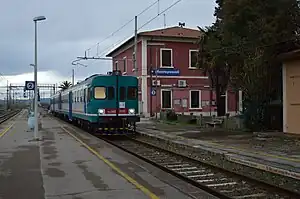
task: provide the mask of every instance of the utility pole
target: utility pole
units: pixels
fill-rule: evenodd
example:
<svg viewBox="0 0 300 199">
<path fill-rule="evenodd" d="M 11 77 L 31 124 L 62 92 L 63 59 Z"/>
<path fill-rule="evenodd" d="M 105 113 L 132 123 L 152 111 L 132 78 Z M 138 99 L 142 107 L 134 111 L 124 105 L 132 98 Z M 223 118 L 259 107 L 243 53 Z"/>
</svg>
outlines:
<svg viewBox="0 0 300 199">
<path fill-rule="evenodd" d="M 164 28 L 166 28 L 166 15 L 164 13 Z"/>
<path fill-rule="evenodd" d="M 137 25 L 138 27 L 137 22 L 137 16 L 135 16 L 135 30 L 134 45 L 134 54 L 133 52 L 134 57 L 133 58 L 133 62 L 134 66 L 133 66 L 135 73 L 136 76 L 138 76 L 137 67 L 136 57 L 138 56 L 136 56 L 137 50 L 137 27 L 138 29 Z"/>
<path fill-rule="evenodd" d="M 7 79 L 7 111 L 9 108 L 9 84 Z"/>
<path fill-rule="evenodd" d="M 74 75 L 75 77 L 74 73 L 74 69 L 72 69 L 72 84 L 74 87 L 74 77 L 75 79 Z"/>
<path fill-rule="evenodd" d="M 158 87 L 157 83 L 158 79 L 157 75 L 158 63 L 158 48 L 156 48 L 156 65 L 155 72 L 156 70 L 155 75 L 155 79 L 156 85 L 155 83 L 156 97 L 155 112 L 156 114 L 155 115 L 157 121 L 157 116 L 158 118 L 157 113 L 158 98 L 157 96 L 158 94 L 157 95 Z"/>
<path fill-rule="evenodd" d="M 150 46 L 150 93 L 151 91 L 150 96 L 150 116 L 151 118 L 153 113 L 152 108 L 152 89 L 153 91 L 152 78 L 153 67 L 152 60 L 152 46 Z"/>
</svg>

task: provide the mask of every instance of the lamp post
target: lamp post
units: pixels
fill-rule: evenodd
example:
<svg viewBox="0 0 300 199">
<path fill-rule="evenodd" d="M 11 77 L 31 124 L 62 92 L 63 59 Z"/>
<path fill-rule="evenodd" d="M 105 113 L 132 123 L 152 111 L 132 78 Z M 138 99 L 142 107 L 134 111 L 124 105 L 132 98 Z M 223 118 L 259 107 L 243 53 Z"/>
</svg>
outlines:
<svg viewBox="0 0 300 199">
<path fill-rule="evenodd" d="M 35 55 L 34 72 L 34 79 L 35 83 L 34 92 L 34 113 L 35 119 L 34 132 L 34 136 L 35 140 L 38 140 L 38 90 L 37 85 L 38 87 L 37 80 L 37 22 L 40 21 L 44 20 L 47 18 L 43 16 L 39 16 L 34 18 L 33 19 L 35 26 Z"/>
</svg>

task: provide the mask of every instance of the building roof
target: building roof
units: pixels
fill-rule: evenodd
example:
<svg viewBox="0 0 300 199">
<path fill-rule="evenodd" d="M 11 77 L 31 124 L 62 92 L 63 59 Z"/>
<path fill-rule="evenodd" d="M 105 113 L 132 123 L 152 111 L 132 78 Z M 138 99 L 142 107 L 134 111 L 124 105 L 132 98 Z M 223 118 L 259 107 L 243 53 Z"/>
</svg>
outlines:
<svg viewBox="0 0 300 199">
<path fill-rule="evenodd" d="M 172 27 L 161 29 L 154 30 L 150 31 L 146 31 L 138 33 L 138 37 L 148 36 L 151 37 L 155 37 L 180 38 L 197 39 L 200 38 L 201 33 L 200 31 L 195 29 L 187 28 L 177 26 L 173 26 L 175 27 Z M 120 49 L 125 45 L 129 43 L 134 41 L 134 36 L 133 36 L 114 49 L 105 56 L 109 57 L 112 56 L 113 53 Z"/>
<path fill-rule="evenodd" d="M 289 52 L 283 53 L 278 56 L 279 60 L 283 61 L 287 61 L 295 59 L 299 59 L 300 57 L 300 49 L 295 49 L 297 50 L 293 50 Z"/>
<path fill-rule="evenodd" d="M 139 33 L 139 34 L 143 36 L 147 36 L 172 37 L 178 37 L 189 38 L 193 38 L 198 39 L 200 36 L 200 31 L 198 30 L 193 29 L 174 26 L 175 27 L 171 27 L 163 29 L 159 29 L 151 31 L 147 31 Z"/>
</svg>

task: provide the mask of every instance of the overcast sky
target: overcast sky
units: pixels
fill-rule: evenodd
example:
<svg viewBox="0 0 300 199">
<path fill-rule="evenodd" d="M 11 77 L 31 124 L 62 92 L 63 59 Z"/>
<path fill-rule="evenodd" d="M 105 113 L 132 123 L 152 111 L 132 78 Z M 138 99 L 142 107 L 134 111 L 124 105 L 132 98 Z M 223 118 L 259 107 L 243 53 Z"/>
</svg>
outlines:
<svg viewBox="0 0 300 199">
<path fill-rule="evenodd" d="M 67 80 L 71 81 L 72 61 L 78 56 L 83 56 L 86 49 L 95 46 L 90 51 L 90 56 L 95 56 L 97 52 L 96 44 L 106 38 L 113 32 L 136 15 L 154 2 L 156 0 L 111 0 L 107 1 L 101 0 L 52 0 L 48 1 L 38 0 L 10 0 L 1 2 L 0 11 L 1 15 L 0 20 L 1 27 L 0 36 L 0 58 L 1 68 L 0 73 L 5 77 L 0 79 L 0 85 L 6 84 L 7 79 L 12 83 L 22 83 L 26 80 L 33 80 L 33 68 L 28 65 L 34 62 L 34 28 L 33 17 L 41 15 L 46 16 L 47 20 L 38 23 L 38 69 L 44 73 L 39 73 L 38 83 L 58 83 L 63 80 Z M 177 26 L 179 21 L 186 23 L 186 27 L 196 28 L 197 25 L 202 26 L 209 26 L 214 20 L 213 14 L 215 5 L 215 1 L 211 0 L 183 0 L 165 13 L 167 26 Z M 86 68 L 78 66 L 75 68 L 76 80 L 80 80 L 92 74 L 99 73 L 106 73 L 110 68 L 112 64 L 108 61 L 86 61 L 81 63 L 88 65 Z M 109 38 L 99 45 L 98 49 L 98 53 L 104 55 L 112 48 L 114 44 L 119 44 L 121 40 L 132 36 L 134 29 L 134 21 L 113 36 Z M 158 10 L 162 11 L 178 0 L 159 0 L 159 9 L 157 4 L 139 17 L 138 21 L 139 27 L 158 14 Z M 161 15 L 139 31 L 155 29 L 163 27 L 164 22 L 163 15 Z"/>
</svg>

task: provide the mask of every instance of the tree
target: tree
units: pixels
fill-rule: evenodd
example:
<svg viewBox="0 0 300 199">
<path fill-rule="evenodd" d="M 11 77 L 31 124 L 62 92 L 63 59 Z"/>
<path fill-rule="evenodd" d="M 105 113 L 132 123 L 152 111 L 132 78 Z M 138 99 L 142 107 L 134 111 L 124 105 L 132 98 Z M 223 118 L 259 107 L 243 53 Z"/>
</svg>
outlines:
<svg viewBox="0 0 300 199">
<path fill-rule="evenodd" d="M 223 78 L 223 85 L 229 84 L 237 89 L 241 89 L 244 93 L 244 106 L 246 110 L 245 114 L 249 128 L 258 130 L 263 128 L 264 112 L 270 101 L 281 95 L 280 91 L 281 83 L 281 64 L 277 58 L 278 54 L 296 47 L 297 40 L 295 32 L 299 32 L 300 14 L 298 0 L 274 0 L 270 1 L 264 0 L 260 1 L 238 0 L 216 0 L 218 5 L 215 11 L 216 21 L 211 28 L 213 31 L 210 30 L 206 32 L 206 39 L 201 39 L 202 46 L 205 50 L 200 48 L 199 53 L 200 59 L 200 65 L 208 65 L 215 70 L 220 70 L 223 72 L 212 74 L 215 78 L 221 75 Z M 224 71 L 228 72 L 222 75 Z"/>
<path fill-rule="evenodd" d="M 210 80 L 210 87 L 215 90 L 216 96 L 217 115 L 220 116 L 221 114 L 220 99 L 221 101 L 221 94 L 225 92 L 227 87 L 228 82 L 230 75 L 230 65 L 227 64 L 225 54 L 221 51 L 216 51 L 212 49 L 217 49 L 221 48 L 222 44 L 222 39 L 219 34 L 216 26 L 211 27 L 206 27 L 206 29 L 201 29 L 203 28 L 198 27 L 201 33 L 201 36 L 199 40 L 198 67 L 202 69 L 205 75 L 209 74 L 208 75 Z"/>
<path fill-rule="evenodd" d="M 65 81 L 64 81 L 60 84 L 59 88 L 61 88 L 63 90 L 67 89 L 72 85 L 71 82 Z"/>
</svg>

